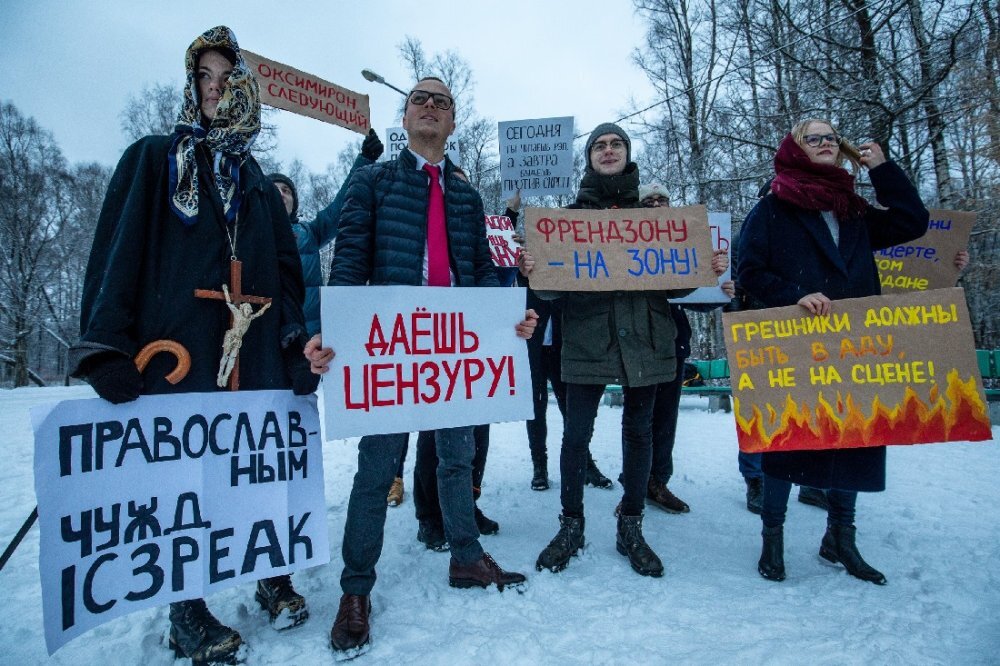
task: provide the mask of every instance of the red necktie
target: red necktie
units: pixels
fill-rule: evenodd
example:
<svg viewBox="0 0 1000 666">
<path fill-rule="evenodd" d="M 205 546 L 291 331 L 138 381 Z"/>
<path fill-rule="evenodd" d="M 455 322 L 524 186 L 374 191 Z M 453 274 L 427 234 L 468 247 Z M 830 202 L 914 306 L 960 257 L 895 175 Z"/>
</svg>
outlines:
<svg viewBox="0 0 1000 666">
<path fill-rule="evenodd" d="M 427 162 L 422 168 L 430 174 L 429 202 L 427 212 L 427 286 L 451 286 L 447 235 L 445 219 L 444 196 L 439 180 L 440 167 Z"/>
</svg>

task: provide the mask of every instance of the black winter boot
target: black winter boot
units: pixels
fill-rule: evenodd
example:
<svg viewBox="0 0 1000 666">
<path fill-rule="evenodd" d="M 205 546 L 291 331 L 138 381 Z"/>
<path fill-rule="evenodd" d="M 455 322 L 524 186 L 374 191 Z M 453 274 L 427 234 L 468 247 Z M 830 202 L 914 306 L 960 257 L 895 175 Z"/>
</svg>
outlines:
<svg viewBox="0 0 1000 666">
<path fill-rule="evenodd" d="M 584 546 L 584 519 L 582 518 L 559 515 L 560 528 L 557 534 L 548 545 L 540 554 L 536 562 L 536 570 L 548 569 L 554 572 L 562 571 L 568 564 L 571 557 L 577 554 L 578 550 Z"/>
<path fill-rule="evenodd" d="M 549 489 L 550 485 L 547 473 L 547 461 L 542 460 L 540 461 L 533 461 L 533 476 L 531 482 L 531 489 L 537 491 L 541 491 Z"/>
<path fill-rule="evenodd" d="M 843 564 L 848 573 L 860 579 L 879 585 L 885 585 L 888 581 L 883 574 L 866 563 L 860 554 L 856 546 L 856 529 L 854 525 L 846 526 L 828 524 L 827 530 L 822 540 L 819 553 L 821 557 L 833 563 Z"/>
<path fill-rule="evenodd" d="M 763 494 L 763 479 L 759 477 L 755 478 L 745 478 L 746 486 L 746 502 L 747 510 L 755 514 L 760 515 L 762 511 Z"/>
<path fill-rule="evenodd" d="M 798 497 L 798 502 L 817 507 L 826 511 L 830 509 L 826 491 L 820 489 L 807 486 L 800 486 Z"/>
<path fill-rule="evenodd" d="M 480 510 L 478 506 L 474 506 L 474 520 L 481 535 L 494 535 L 498 533 L 500 528 L 498 522 L 493 520 L 488 517 Z"/>
<path fill-rule="evenodd" d="M 762 530 L 763 541 L 762 552 L 758 565 L 758 572 L 766 579 L 779 582 L 785 580 L 785 569 L 783 561 L 783 526 L 769 527 L 764 526 Z"/>
<path fill-rule="evenodd" d="M 641 575 L 656 577 L 662 576 L 664 571 L 662 563 L 658 557 L 645 541 L 642 532 L 642 515 L 636 516 L 618 515 L 616 547 L 618 552 L 627 557 L 633 569 Z"/>
<path fill-rule="evenodd" d="M 243 662 L 245 656 L 241 654 L 242 639 L 236 631 L 220 623 L 208 610 L 203 599 L 170 603 L 169 617 L 171 624 L 169 635 L 169 645 L 178 658 L 191 658 L 193 666 L 213 666 L 217 664 L 237 664 Z"/>
<path fill-rule="evenodd" d="M 289 574 L 275 577 L 258 580 L 255 598 L 262 608 L 268 612 L 270 622 L 275 629 L 282 630 L 291 628 L 302 624 L 310 615 L 304 598 L 294 590 Z"/>
<path fill-rule="evenodd" d="M 613 488 L 613 481 L 604 475 L 598 468 L 593 458 L 588 453 L 588 463 L 585 476 L 585 483 L 597 488 L 608 489 Z"/>
</svg>

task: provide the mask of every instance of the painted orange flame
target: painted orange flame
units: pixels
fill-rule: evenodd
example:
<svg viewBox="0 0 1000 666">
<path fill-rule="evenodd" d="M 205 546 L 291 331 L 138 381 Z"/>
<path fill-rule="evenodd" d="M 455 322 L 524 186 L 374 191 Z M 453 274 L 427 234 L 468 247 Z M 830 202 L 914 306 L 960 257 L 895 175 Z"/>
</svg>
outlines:
<svg viewBox="0 0 1000 666">
<path fill-rule="evenodd" d="M 842 395 L 839 390 L 832 404 L 820 391 L 817 397 L 817 405 L 813 408 L 805 401 L 798 403 L 788 394 L 780 412 L 770 404 L 766 404 L 767 416 L 754 404 L 749 418 L 743 417 L 738 396 L 733 399 L 740 449 L 745 452 L 763 452 L 860 447 L 957 441 L 979 441 L 993 439 L 988 414 L 975 377 L 963 381 L 954 368 L 948 374 L 943 398 L 937 384 L 930 388 L 926 402 L 910 387 L 906 387 L 902 403 L 885 405 L 877 394 L 873 399 L 868 414 L 857 405 L 852 394 Z"/>
</svg>

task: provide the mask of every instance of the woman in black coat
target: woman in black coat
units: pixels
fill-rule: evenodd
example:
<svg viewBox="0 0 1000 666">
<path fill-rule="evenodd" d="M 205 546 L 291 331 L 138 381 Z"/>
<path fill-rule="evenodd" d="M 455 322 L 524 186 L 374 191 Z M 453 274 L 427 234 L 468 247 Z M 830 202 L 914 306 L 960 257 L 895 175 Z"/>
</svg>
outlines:
<svg viewBox="0 0 1000 666">
<path fill-rule="evenodd" d="M 780 145 L 774 160 L 776 176 L 769 192 L 752 210 L 742 228 L 739 245 L 738 280 L 749 296 L 766 308 L 799 304 L 814 315 L 829 315 L 838 299 L 880 295 L 880 282 L 872 252 L 918 238 L 926 232 L 929 215 L 913 185 L 895 163 L 887 161 L 878 143 L 869 143 L 856 147 L 841 137 L 827 120 L 807 119 L 796 124 Z M 882 491 L 885 487 L 885 447 L 829 450 L 763 453 L 762 465 L 764 474 L 763 521 L 763 549 L 758 569 L 763 578 L 780 581 L 784 579 L 782 532 L 791 483 L 829 490 L 828 526 L 819 553 L 829 561 L 842 563 L 853 576 L 882 585 L 886 577 L 865 562 L 855 546 L 855 507 L 858 491 Z M 866 166 L 881 208 L 876 208 L 854 192 L 854 174 Z M 853 174 L 842 168 L 849 161 Z"/>
<path fill-rule="evenodd" d="M 97 226 L 85 280 L 81 312 L 81 339 L 71 350 L 75 375 L 86 379 L 100 397 L 115 403 L 131 402 L 141 395 L 221 391 L 228 384 L 241 390 L 292 389 L 299 394 L 312 393 L 318 383 L 302 353 L 306 337 L 301 266 L 288 216 L 275 187 L 265 178 L 250 149 L 260 130 L 259 88 L 229 27 L 219 26 L 203 33 L 188 48 L 185 59 L 187 78 L 181 110 L 172 135 L 145 136 L 127 149 L 111 179 Z M 243 641 L 236 631 L 219 623 L 201 599 L 171 602 L 169 644 L 177 656 L 203 663 L 235 663 Z M 278 629 L 299 624 L 309 616 L 306 604 L 286 575 L 258 580 L 256 598 Z M 165 378 L 177 361 L 167 353 L 155 355 L 142 375 L 133 359 L 147 344 L 165 339 L 181 344 L 190 355 L 190 371 L 175 384 Z M 237 341 L 226 302 L 213 297 L 224 285 L 226 294 L 245 294 L 266 299 L 266 304 L 242 303 L 243 335 Z M 232 354 L 224 354 L 225 341 L 242 359 L 237 382 L 224 373 Z"/>
</svg>

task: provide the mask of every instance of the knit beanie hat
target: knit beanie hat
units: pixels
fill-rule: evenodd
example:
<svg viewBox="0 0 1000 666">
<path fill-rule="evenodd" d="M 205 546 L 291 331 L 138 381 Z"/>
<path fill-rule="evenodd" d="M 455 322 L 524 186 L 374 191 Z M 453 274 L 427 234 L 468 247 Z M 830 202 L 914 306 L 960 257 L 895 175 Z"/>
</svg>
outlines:
<svg viewBox="0 0 1000 666">
<path fill-rule="evenodd" d="M 280 182 L 286 185 L 291 189 L 293 197 L 293 208 L 289 217 L 293 222 L 297 217 L 297 215 L 299 204 L 297 189 L 292 180 L 283 174 L 276 172 L 267 176 L 272 183 L 276 184 Z"/>
<path fill-rule="evenodd" d="M 640 202 L 653 195 L 659 195 L 669 200 L 669 195 L 664 186 L 658 183 L 643 185 L 639 187 L 639 198 Z"/>
<path fill-rule="evenodd" d="M 631 162 L 631 142 L 626 132 L 619 126 L 613 123 L 602 123 L 593 130 L 588 139 L 585 148 L 587 169 L 592 169 L 591 158 L 591 150 L 593 145 L 599 137 L 608 134 L 614 134 L 620 137 L 626 143 L 626 164 Z"/>
</svg>

